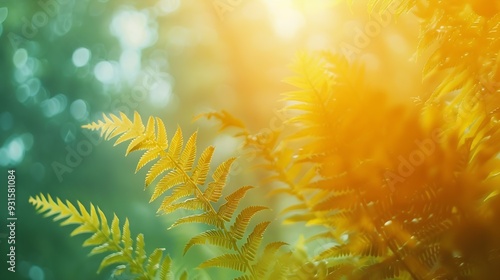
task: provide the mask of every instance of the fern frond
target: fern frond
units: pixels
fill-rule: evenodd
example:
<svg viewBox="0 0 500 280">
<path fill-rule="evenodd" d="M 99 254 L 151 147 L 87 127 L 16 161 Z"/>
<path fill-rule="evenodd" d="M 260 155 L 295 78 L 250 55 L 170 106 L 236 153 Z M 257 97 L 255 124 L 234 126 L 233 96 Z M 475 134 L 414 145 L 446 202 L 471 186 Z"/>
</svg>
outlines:
<svg viewBox="0 0 500 280">
<path fill-rule="evenodd" d="M 264 232 L 270 222 L 261 222 L 249 235 L 245 244 L 239 247 L 238 242 L 244 237 L 248 225 L 254 214 L 268 208 L 259 206 L 251 206 L 244 209 L 234 218 L 241 200 L 252 186 L 245 186 L 237 189 L 224 198 L 226 202 L 219 207 L 218 212 L 214 208 L 222 196 L 230 169 L 236 158 L 228 159 L 215 168 L 210 180 L 208 180 L 214 147 L 210 146 L 203 151 L 196 162 L 196 152 L 197 132 L 193 133 L 184 146 L 182 131 L 179 126 L 170 142 L 161 119 L 149 117 L 147 126 L 143 126 L 139 114 L 134 112 L 134 121 L 129 120 L 125 115 L 120 114 L 121 119 L 114 115 L 105 116 L 104 120 L 84 126 L 85 128 L 101 130 L 108 139 L 120 136 L 115 144 L 128 140 L 132 141 L 127 149 L 127 153 L 138 150 L 145 150 L 135 170 L 139 170 L 148 164 L 152 163 L 146 175 L 145 182 L 146 187 L 160 178 L 153 191 L 150 202 L 164 196 L 163 200 L 158 210 L 163 214 L 170 214 L 180 209 L 199 212 L 192 215 L 181 218 L 175 221 L 170 228 L 189 223 L 202 223 L 215 227 L 191 238 L 184 248 L 184 255 L 195 245 L 208 244 L 218 246 L 230 252 L 225 255 L 214 258 L 201 264 L 200 267 L 218 266 L 235 269 L 254 277 L 254 266 Z M 236 121 L 233 126 L 241 127 Z M 227 118 L 228 114 L 219 116 Z M 234 219 L 234 224 L 228 224 Z"/>
<path fill-rule="evenodd" d="M 204 213 L 192 215 L 184 217 L 181 218 L 175 221 L 169 228 L 169 229 L 173 228 L 182 224 L 195 223 L 201 223 L 209 225 L 212 225 L 218 228 L 221 228 L 223 224 L 217 215 L 215 215 L 209 212 Z"/>
<path fill-rule="evenodd" d="M 262 222 L 255 226 L 254 230 L 250 233 L 247 239 L 247 241 L 242 247 L 242 251 L 245 258 L 249 261 L 253 261 L 255 258 L 257 251 L 257 250 L 260 246 L 261 240 L 262 242 L 263 235 L 269 225 L 270 222 Z"/>
<path fill-rule="evenodd" d="M 212 202 L 216 202 L 221 196 L 223 187 L 225 186 L 225 183 L 229 174 L 230 169 L 236 158 L 230 158 L 224 162 L 219 165 L 214 172 L 212 176 L 213 181 L 209 183 L 204 195 Z M 211 154 L 213 151 L 210 154 L 211 157 Z"/>
<path fill-rule="evenodd" d="M 214 230 L 210 230 L 203 232 L 192 238 L 186 245 L 184 249 L 184 255 L 193 245 L 208 244 L 215 245 L 227 249 L 233 249 L 233 240 L 230 235 L 228 235 L 226 231 L 218 229 Z"/>
<path fill-rule="evenodd" d="M 235 211 L 238 206 L 240 201 L 245 195 L 247 191 L 253 188 L 254 187 L 249 186 L 245 186 L 240 188 L 225 198 L 227 202 L 225 204 L 221 205 L 217 213 L 217 215 L 226 221 L 230 221 Z"/>
<path fill-rule="evenodd" d="M 242 259 L 240 255 L 238 254 L 224 254 L 224 255 L 217 257 L 211 259 L 204 262 L 199 266 L 200 268 L 215 267 L 221 267 L 228 268 L 239 271 L 244 272 L 246 269 L 246 260 Z"/>
<path fill-rule="evenodd" d="M 160 279 L 165 280 L 170 279 L 167 272 L 170 268 L 170 262 L 168 256 L 163 257 L 163 253 L 164 249 L 156 249 L 148 258 L 144 249 L 144 238 L 141 233 L 137 236 L 134 248 L 129 226 L 129 222 L 127 218 L 121 229 L 119 219 L 115 214 L 110 226 L 107 221 L 105 214 L 99 208 L 91 204 L 88 210 L 78 201 L 78 209 L 69 201 L 63 202 L 58 198 L 54 201 L 50 195 L 46 196 L 41 194 L 34 197 L 30 197 L 29 202 L 34 206 L 38 213 L 42 214 L 46 217 L 57 215 L 52 219 L 55 221 L 61 221 L 61 226 L 76 224 L 79 226 L 71 232 L 71 236 L 88 233 L 93 235 L 84 241 L 83 246 L 94 246 L 89 255 L 105 253 L 107 254 L 103 259 L 97 271 L 98 273 L 107 267 L 116 266 L 113 275 L 119 275 L 128 269 L 137 279 Z M 162 273 L 157 273 L 159 269 Z"/>
<path fill-rule="evenodd" d="M 238 119 L 231 114 L 226 111 L 223 110 L 219 112 L 212 112 L 204 113 L 200 114 L 193 118 L 193 121 L 196 121 L 202 118 L 211 119 L 213 118 L 218 120 L 221 122 L 221 126 L 218 131 L 220 131 L 224 130 L 230 127 L 234 127 L 240 129 L 246 129 L 246 128 L 242 121 Z"/>
<path fill-rule="evenodd" d="M 252 217 L 260 211 L 268 209 L 267 207 L 259 206 L 249 206 L 240 212 L 231 228 L 230 229 L 231 234 L 237 239 L 241 239 L 245 233 L 248 225 Z"/>
</svg>

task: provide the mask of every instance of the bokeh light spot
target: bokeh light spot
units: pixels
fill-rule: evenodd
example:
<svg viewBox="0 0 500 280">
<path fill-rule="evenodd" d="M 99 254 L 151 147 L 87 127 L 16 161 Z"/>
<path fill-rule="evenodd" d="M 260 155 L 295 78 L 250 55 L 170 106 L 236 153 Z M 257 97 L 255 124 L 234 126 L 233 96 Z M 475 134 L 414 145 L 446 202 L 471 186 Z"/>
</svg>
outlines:
<svg viewBox="0 0 500 280">
<path fill-rule="evenodd" d="M 17 50 L 16 50 L 13 57 L 13 62 L 16 67 L 19 68 L 23 67 L 26 63 L 28 59 L 28 54 L 26 50 L 27 49 L 21 48 Z"/>
<path fill-rule="evenodd" d="M 23 103 L 27 101 L 30 96 L 30 91 L 29 87 L 25 84 L 23 84 L 18 87 L 16 91 L 16 97 L 19 102 Z"/>
<path fill-rule="evenodd" d="M 158 3 L 158 5 L 160 9 L 163 13 L 168 14 L 173 12 L 179 8 L 180 4 L 180 0 L 160 0 Z"/>
<path fill-rule="evenodd" d="M 91 56 L 91 53 L 89 49 L 81 47 L 81 48 L 76 49 L 73 54 L 72 57 L 73 64 L 77 67 L 82 67 L 86 65 L 89 61 Z"/>
<path fill-rule="evenodd" d="M 124 51 L 123 51 L 120 57 L 120 65 L 123 72 L 126 78 L 131 80 L 136 76 L 140 69 L 141 63 L 141 57 L 139 52 L 134 50 L 126 50 Z"/>
<path fill-rule="evenodd" d="M 113 81 L 115 75 L 113 66 L 110 62 L 106 61 L 102 61 L 98 63 L 97 63 L 94 69 L 94 74 L 95 76 L 100 82 L 105 83 L 109 83 Z"/>
<path fill-rule="evenodd" d="M 41 83 L 39 79 L 37 78 L 30 78 L 26 83 L 29 88 L 29 95 L 32 97 L 36 96 L 38 93 L 41 87 Z"/>
<path fill-rule="evenodd" d="M 122 11 L 115 15 L 110 26 L 111 33 L 119 39 L 123 48 L 126 49 L 141 49 L 150 45 L 151 45 L 154 39 L 153 32 L 148 25 L 148 17 L 143 12 L 133 11 Z"/>
<path fill-rule="evenodd" d="M 7 146 L 7 154 L 10 159 L 12 163 L 17 163 L 21 162 L 24 157 L 25 149 L 24 144 L 21 138 L 18 137 L 11 141 Z"/>
<path fill-rule="evenodd" d="M 54 97 L 44 101 L 40 104 L 42 111 L 46 117 L 52 117 L 62 112 L 66 108 L 67 104 L 67 100 L 66 96 L 62 94 L 59 94 L 55 96 Z"/>
<path fill-rule="evenodd" d="M 41 267 L 35 265 L 30 268 L 28 273 L 31 280 L 44 280 L 45 278 L 44 272 L 43 271 Z"/>
<path fill-rule="evenodd" d="M 293 1 L 287 0 L 283 0 L 279 1 L 267 1 L 266 4 L 268 4 L 269 11 L 271 12 L 275 33 L 279 36 L 285 39 L 290 39 L 295 36 L 300 28 L 302 28 L 305 23 L 305 19 L 302 13 L 297 10 L 293 5 Z"/>
<path fill-rule="evenodd" d="M 172 94 L 172 87 L 170 83 L 166 81 L 160 81 L 154 85 L 150 91 L 150 101 L 153 106 L 158 107 L 162 107 L 166 106 L 169 102 L 171 98 Z"/>
<path fill-rule="evenodd" d="M 86 102 L 80 99 L 73 101 L 72 104 L 70 106 L 70 112 L 73 117 L 74 118 L 79 121 L 83 120 L 88 117 L 88 113 L 87 106 Z"/>
</svg>

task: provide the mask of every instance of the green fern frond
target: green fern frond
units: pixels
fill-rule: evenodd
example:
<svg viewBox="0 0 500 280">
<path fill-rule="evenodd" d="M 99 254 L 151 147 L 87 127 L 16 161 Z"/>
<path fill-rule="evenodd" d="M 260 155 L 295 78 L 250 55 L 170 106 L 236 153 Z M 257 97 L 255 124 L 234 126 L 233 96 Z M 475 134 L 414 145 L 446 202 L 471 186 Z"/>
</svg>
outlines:
<svg viewBox="0 0 500 280">
<path fill-rule="evenodd" d="M 69 201 L 63 202 L 58 198 L 54 201 L 50 195 L 46 196 L 41 194 L 34 197 L 30 197 L 29 201 L 41 215 L 42 214 L 46 217 L 57 215 L 52 219 L 55 221 L 61 221 L 61 226 L 75 224 L 79 226 L 71 232 L 71 236 L 88 233 L 93 235 L 84 241 L 83 246 L 94 246 L 90 253 L 92 255 L 106 253 L 97 271 L 99 273 L 105 268 L 115 266 L 113 273 L 116 276 L 128 271 L 132 275 L 138 280 L 151 280 L 158 279 L 169 280 L 170 260 L 168 256 L 163 257 L 163 253 L 164 249 L 155 249 L 153 253 L 148 257 L 144 249 L 145 244 L 143 235 L 139 234 L 136 239 L 134 248 L 129 226 L 129 222 L 127 218 L 120 231 L 120 222 L 118 217 L 114 215 L 110 226 L 105 215 L 100 208 L 90 204 L 89 211 L 78 201 L 78 209 Z"/>
</svg>

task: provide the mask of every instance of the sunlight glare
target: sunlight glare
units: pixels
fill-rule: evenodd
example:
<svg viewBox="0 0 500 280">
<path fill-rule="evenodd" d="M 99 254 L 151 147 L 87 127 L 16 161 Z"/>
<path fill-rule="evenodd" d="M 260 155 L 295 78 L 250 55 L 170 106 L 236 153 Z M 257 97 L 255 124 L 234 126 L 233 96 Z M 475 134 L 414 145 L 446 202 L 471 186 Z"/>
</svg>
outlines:
<svg viewBox="0 0 500 280">
<path fill-rule="evenodd" d="M 153 32 L 148 25 L 148 18 L 146 14 L 133 10 L 131 11 L 122 11 L 115 15 L 110 26 L 111 33 L 119 39 L 123 48 L 128 49 L 141 49 L 151 45 L 154 39 Z"/>
<path fill-rule="evenodd" d="M 264 2 L 267 6 L 272 19 L 274 29 L 277 35 L 285 39 L 290 39 L 297 35 L 298 31 L 304 26 L 305 20 L 303 13 L 299 9 L 293 2 L 292 0 L 268 0 Z"/>
</svg>

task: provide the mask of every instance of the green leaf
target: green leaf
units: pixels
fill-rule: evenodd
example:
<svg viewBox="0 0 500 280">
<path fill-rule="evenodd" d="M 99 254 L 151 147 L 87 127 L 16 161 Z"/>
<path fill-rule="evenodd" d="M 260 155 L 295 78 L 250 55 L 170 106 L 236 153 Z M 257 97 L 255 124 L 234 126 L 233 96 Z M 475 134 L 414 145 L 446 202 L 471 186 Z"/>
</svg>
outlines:
<svg viewBox="0 0 500 280">
<path fill-rule="evenodd" d="M 100 273 L 105 267 L 118 263 L 126 263 L 127 261 L 126 257 L 123 254 L 123 252 L 116 252 L 105 257 L 101 263 L 98 269 L 98 273 Z"/>
<path fill-rule="evenodd" d="M 160 263 L 163 253 L 164 250 L 166 250 L 162 248 L 158 248 L 156 249 L 155 249 L 148 259 L 146 267 L 146 272 L 147 270 L 148 275 L 154 276 L 157 272 L 160 267 Z"/>
<path fill-rule="evenodd" d="M 162 262 L 161 267 L 160 265 L 159 280 L 169 280 L 171 279 L 170 275 L 171 265 L 171 260 L 169 256 L 166 256 Z"/>
</svg>

